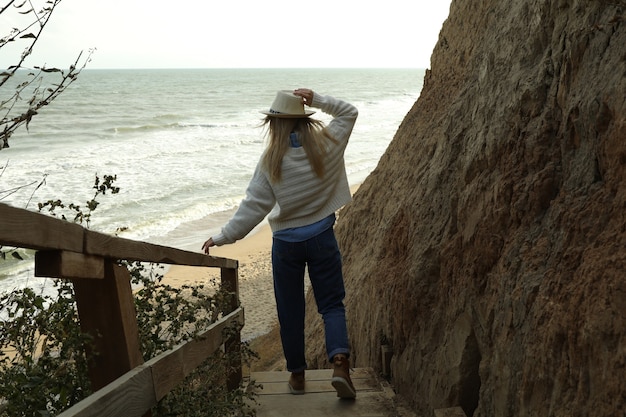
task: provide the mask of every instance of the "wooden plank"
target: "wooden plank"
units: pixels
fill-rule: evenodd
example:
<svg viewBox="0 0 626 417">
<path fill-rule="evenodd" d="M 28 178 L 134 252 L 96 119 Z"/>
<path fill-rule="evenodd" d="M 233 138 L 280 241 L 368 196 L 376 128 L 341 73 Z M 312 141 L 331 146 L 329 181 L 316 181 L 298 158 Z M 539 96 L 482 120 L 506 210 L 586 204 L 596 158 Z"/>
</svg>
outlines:
<svg viewBox="0 0 626 417">
<path fill-rule="evenodd" d="M 284 381 L 268 383 L 262 383 L 262 389 L 255 389 L 254 392 L 260 395 L 290 394 L 287 377 Z M 305 392 L 308 393 L 334 392 L 335 390 L 331 383 L 331 379 L 330 377 L 326 380 L 312 380 L 306 379 L 305 384 Z M 382 391 L 374 379 L 353 379 L 353 384 L 357 392 L 361 392 L 375 390 Z"/>
<path fill-rule="evenodd" d="M 145 365 L 151 367 L 154 381 L 155 397 L 159 400 L 170 391 L 196 368 L 201 363 L 217 350 L 224 342 L 222 332 L 229 325 L 243 322 L 243 309 L 239 308 L 225 316 L 219 321 L 210 326 L 195 339 L 182 343 L 174 348 L 163 353 L 147 361 Z"/>
<path fill-rule="evenodd" d="M 379 391 L 370 391 L 358 394 L 356 400 L 344 399 L 339 399 L 334 391 L 319 393 L 308 393 L 304 395 L 281 394 L 260 396 L 254 404 L 257 417 L 356 417 L 383 417 L 400 416 L 395 411 L 393 399 Z"/>
<path fill-rule="evenodd" d="M 249 380 L 255 384 L 262 384 L 262 388 L 253 387 L 253 391 L 260 395 L 290 394 L 287 382 L 291 373 L 284 371 L 273 371 L 271 372 L 252 372 Z M 316 369 L 305 371 L 305 393 L 311 393 L 331 392 L 335 391 L 331 384 L 333 371 L 330 369 Z M 372 368 L 356 368 L 351 371 L 351 379 L 357 391 L 360 392 L 376 390 L 381 391 L 382 388 Z"/>
<path fill-rule="evenodd" d="M 158 401 L 170 392 L 179 382 L 183 381 L 186 376 L 184 369 L 184 355 L 182 349 L 175 348 L 165 352 L 146 362 L 146 366 L 151 366 L 153 378 L 154 396 Z"/>
<path fill-rule="evenodd" d="M 94 364 L 90 369 L 90 378 L 94 390 L 101 388 L 143 362 L 140 350 L 135 308 L 128 270 L 108 260 L 105 264 L 105 279 L 99 280 L 89 280 L 77 279 L 73 280 L 81 327 L 84 331 L 94 336 L 95 349 L 97 354 L 93 359 Z"/>
<path fill-rule="evenodd" d="M 56 417 L 96 417 L 111 416 L 140 417 L 157 403 L 154 393 L 151 368 L 147 366 L 140 366 L 125 374 L 107 386 L 97 391 L 87 398 L 61 413 Z"/>
<path fill-rule="evenodd" d="M 13 207 L 0 202 L 0 245 L 7 246 L 12 246 L 37 250 L 42 249 L 59 249 L 82 253 L 83 243 L 83 228 L 79 225 L 27 210 Z"/>
<path fill-rule="evenodd" d="M 230 259 L 210 256 L 204 254 L 153 244 L 116 237 L 92 231 L 85 230 L 85 253 L 115 259 L 124 259 L 135 261 L 198 266 L 217 267 L 233 269 L 238 269 L 238 261 Z"/>
<path fill-rule="evenodd" d="M 35 255 L 35 276 L 40 277 L 69 278 L 86 278 L 103 279 L 105 275 L 104 268 L 104 258 L 74 252 L 55 250 L 49 250 L 47 251 L 38 251 Z"/>
<path fill-rule="evenodd" d="M 192 372 L 208 357 L 207 352 L 211 352 L 212 353 L 219 349 L 224 342 L 224 338 L 222 333 L 223 329 L 237 321 L 234 319 L 220 323 L 210 332 L 196 338 L 193 342 L 183 345 L 180 350 L 183 354 L 184 359 L 183 368 L 185 376 L 189 375 Z"/>
<path fill-rule="evenodd" d="M 250 376 L 254 378 L 255 382 L 263 384 L 268 383 L 287 381 L 289 376 L 288 371 L 262 371 L 258 372 L 253 372 Z M 333 369 L 313 369 L 305 371 L 305 377 L 307 381 L 330 381 L 332 377 Z M 356 368 L 351 370 L 350 376 L 353 381 L 361 379 L 370 379 L 374 373 L 373 368 Z"/>
</svg>

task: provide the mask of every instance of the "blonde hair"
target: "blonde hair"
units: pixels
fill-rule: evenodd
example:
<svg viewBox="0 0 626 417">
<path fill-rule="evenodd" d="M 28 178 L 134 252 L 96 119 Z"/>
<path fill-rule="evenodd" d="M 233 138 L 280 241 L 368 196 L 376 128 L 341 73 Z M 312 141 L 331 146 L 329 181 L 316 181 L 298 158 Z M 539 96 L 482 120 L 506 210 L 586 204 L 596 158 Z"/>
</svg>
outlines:
<svg viewBox="0 0 626 417">
<path fill-rule="evenodd" d="M 267 130 L 266 132 L 269 142 L 263 158 L 263 166 L 269 174 L 271 182 L 280 182 L 282 177 L 282 160 L 290 146 L 289 135 L 293 132 L 298 133 L 298 139 L 305 152 L 312 169 L 319 178 L 323 178 L 325 172 L 324 159 L 327 153 L 327 141 L 337 142 L 327 130 L 323 122 L 309 118 L 280 118 L 267 116 L 262 124 Z"/>
</svg>

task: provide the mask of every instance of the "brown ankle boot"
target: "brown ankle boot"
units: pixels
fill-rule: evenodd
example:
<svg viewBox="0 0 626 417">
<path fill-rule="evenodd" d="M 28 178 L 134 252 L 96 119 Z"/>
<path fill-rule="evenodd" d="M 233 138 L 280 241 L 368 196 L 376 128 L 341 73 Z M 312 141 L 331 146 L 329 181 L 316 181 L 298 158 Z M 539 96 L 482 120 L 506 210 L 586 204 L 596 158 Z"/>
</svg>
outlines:
<svg viewBox="0 0 626 417">
<path fill-rule="evenodd" d="M 337 392 L 337 396 L 341 398 L 356 398 L 356 391 L 349 375 L 350 369 L 349 360 L 345 354 L 336 354 L 333 359 L 333 374 L 331 382 Z"/>
<path fill-rule="evenodd" d="M 288 382 L 289 386 L 290 392 L 295 395 L 303 395 L 305 392 L 305 370 L 300 372 L 294 373 L 292 372 Z"/>
</svg>

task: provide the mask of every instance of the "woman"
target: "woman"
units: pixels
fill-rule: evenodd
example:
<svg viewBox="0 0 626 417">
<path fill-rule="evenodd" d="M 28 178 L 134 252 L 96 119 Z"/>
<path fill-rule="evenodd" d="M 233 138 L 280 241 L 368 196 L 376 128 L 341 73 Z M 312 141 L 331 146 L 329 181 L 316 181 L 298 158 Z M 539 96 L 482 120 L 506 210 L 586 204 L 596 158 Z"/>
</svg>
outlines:
<svg viewBox="0 0 626 417">
<path fill-rule="evenodd" d="M 359 112 L 353 105 L 329 96 L 322 96 L 309 89 L 297 89 L 292 91 L 279 91 L 264 120 L 269 139 L 269 143 L 258 164 L 246 192 L 246 196 L 230 221 L 222 228 L 221 233 L 208 239 L 201 248 L 208 254 L 211 246 L 232 243 L 244 237 L 269 214 L 268 221 L 273 232 L 272 262 L 274 286 L 283 350 L 290 375 L 289 386 L 292 394 L 304 394 L 306 368 L 304 338 L 305 296 L 304 291 L 304 273 L 307 266 L 318 309 L 324 320 L 327 355 L 334 368 L 332 382 L 340 398 L 356 398 L 356 392 L 349 375 L 349 345 L 343 300 L 345 295 L 341 258 L 334 232 L 335 212 L 351 200 L 351 195 L 344 166 L 344 152 Z M 326 127 L 321 121 L 310 118 L 314 111 L 305 109 L 304 105 L 319 109 L 333 117 Z"/>
</svg>

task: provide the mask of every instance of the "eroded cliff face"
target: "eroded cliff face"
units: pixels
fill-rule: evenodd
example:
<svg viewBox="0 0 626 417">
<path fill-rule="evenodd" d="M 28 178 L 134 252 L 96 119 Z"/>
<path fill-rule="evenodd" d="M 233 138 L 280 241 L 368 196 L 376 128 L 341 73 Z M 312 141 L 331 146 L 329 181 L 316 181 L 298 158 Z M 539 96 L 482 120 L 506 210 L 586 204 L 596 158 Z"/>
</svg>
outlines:
<svg viewBox="0 0 626 417">
<path fill-rule="evenodd" d="M 421 95 L 404 120 L 378 167 L 359 189 L 352 203 L 340 213 L 337 232 L 344 255 L 349 328 L 353 349 L 353 365 L 380 368 L 382 339 L 392 345 L 391 381 L 398 393 L 409 400 L 421 415 L 432 416 L 433 409 L 459 405 L 473 416 L 623 416 L 626 411 L 626 8 L 624 0 L 453 0 L 450 15 L 442 28 Z M 326 366 L 321 324 L 309 297 L 308 349 L 313 365 Z"/>
</svg>

